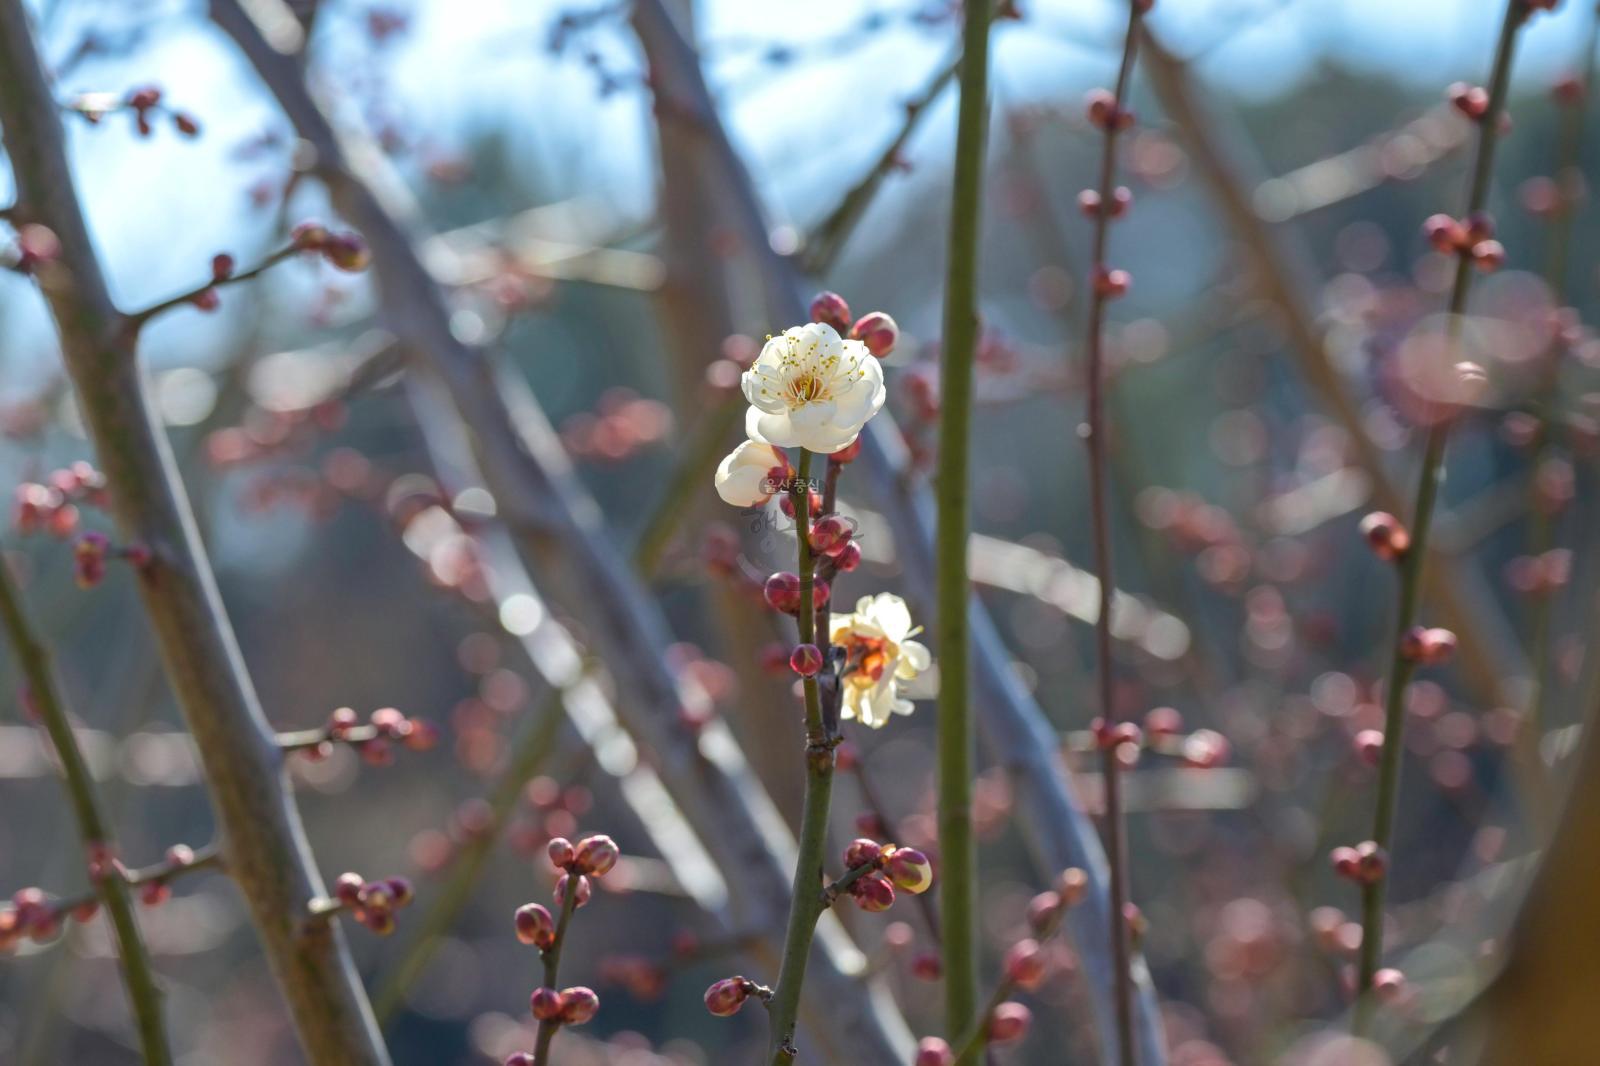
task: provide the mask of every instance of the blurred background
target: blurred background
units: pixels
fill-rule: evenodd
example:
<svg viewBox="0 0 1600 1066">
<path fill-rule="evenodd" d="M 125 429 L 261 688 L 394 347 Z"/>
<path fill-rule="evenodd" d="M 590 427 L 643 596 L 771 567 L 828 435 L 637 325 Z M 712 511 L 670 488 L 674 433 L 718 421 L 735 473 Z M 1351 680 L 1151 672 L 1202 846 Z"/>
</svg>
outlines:
<svg viewBox="0 0 1600 1066">
<path fill-rule="evenodd" d="M 1416 395 L 1409 356 L 1437 330 L 1450 262 L 1428 248 L 1420 224 L 1460 204 L 1471 126 L 1446 103 L 1444 86 L 1485 78 L 1500 12 L 1469 0 L 1162 0 L 1133 102 L 1142 120 L 1122 149 L 1137 208 L 1112 231 L 1112 257 L 1135 286 L 1112 310 L 1118 587 L 1136 597 L 1119 632 L 1120 698 L 1128 714 L 1168 705 L 1232 750 L 1211 770 L 1152 757 L 1135 772 L 1133 889 L 1177 1064 L 1313 1062 L 1319 1030 L 1342 1011 L 1356 891 L 1327 870 L 1327 850 L 1368 836 L 1373 776 L 1351 739 L 1377 723 L 1392 577 L 1355 532 L 1384 477 L 1409 497 L 1416 469 Z M 436 722 L 444 742 L 369 766 L 346 748 L 294 766 L 302 808 L 324 872 L 414 878 L 425 911 L 483 818 L 483 797 L 542 717 L 544 684 L 516 638 L 531 632 L 545 609 L 494 596 L 464 528 L 493 514 L 440 468 L 380 335 L 368 279 L 299 257 L 224 293 L 216 311 L 185 308 L 146 330 L 142 352 L 251 672 L 275 726 L 314 728 L 336 707 L 389 707 Z M 322 0 L 310 22 L 309 78 L 341 118 L 381 145 L 453 285 L 452 328 L 526 381 L 621 544 L 645 528 L 685 447 L 764 335 L 795 323 L 767 321 L 757 293 L 728 287 L 735 329 L 694 360 L 673 347 L 698 293 L 664 248 L 657 120 L 625 4 Z M 1413 695 L 1399 834 L 1394 943 L 1418 989 L 1407 1022 L 1423 1040 L 1473 989 L 1479 946 L 1503 927 L 1507 863 L 1520 830 L 1504 752 L 1536 698 L 1548 761 L 1570 748 L 1587 686 L 1599 346 L 1555 310 L 1592 313 L 1597 276 L 1582 196 L 1595 133 L 1569 80 L 1588 69 L 1593 5 L 1575 1 L 1523 34 L 1492 202 L 1507 267 L 1478 283 L 1468 343 L 1493 388 L 1452 444 L 1439 539 L 1475 645 L 1455 667 L 1428 673 Z M 1071 754 L 1094 712 L 1087 480 L 1076 428 L 1088 225 L 1075 196 L 1092 181 L 1100 143 L 1082 115 L 1082 94 L 1114 76 L 1124 5 L 1029 1 L 997 26 L 983 257 L 974 573 L 1015 657 L 1016 671 L 1060 732 L 1092 809 L 1097 783 L 1088 757 Z M 889 365 L 890 403 L 924 477 L 937 443 L 937 369 L 955 91 L 941 82 L 960 12 L 940 1 L 684 4 L 708 81 L 768 212 L 769 238 L 858 311 L 882 309 L 905 337 Z M 321 187 L 296 175 L 296 137 L 203 4 L 45 0 L 36 6 L 76 177 L 119 306 L 131 309 L 203 282 L 219 252 L 260 261 L 306 218 L 331 219 Z M 570 732 L 558 732 L 466 906 L 440 937 L 386 1029 L 404 1066 L 492 1062 L 524 1043 L 536 962 L 511 934 L 510 911 L 548 891 L 543 841 L 576 829 L 611 832 L 635 864 L 576 924 L 566 967 L 604 1006 L 586 1030 L 565 1034 L 557 1059 L 573 1063 L 746 1062 L 766 1038 L 757 1012 L 714 1019 L 699 996 L 732 970 L 672 882 L 613 775 L 637 756 L 598 758 Z M 210 839 L 212 824 L 132 583 L 122 567 L 79 589 L 67 540 L 0 534 L 56 656 L 116 816 L 123 854 L 154 862 L 170 844 Z M 798 817 L 797 730 L 763 649 L 782 637 L 742 586 L 777 563 L 736 540 L 707 468 L 657 571 L 657 590 L 675 629 L 669 657 L 704 686 L 792 823 Z M 214 874 L 144 912 L 185 1063 L 276 1066 L 300 1060 L 240 901 Z M 102 923 L 0 961 L 0 1062 L 123 1064 L 137 1061 Z M 9 487 L 91 458 L 62 376 L 53 329 L 31 280 L 0 272 L 0 473 Z M 82 887 L 74 829 L 44 750 L 0 656 L 0 887 Z M 835 794 L 839 841 L 881 804 L 908 843 L 932 840 L 931 702 L 887 730 L 850 736 L 865 769 Z M 1016 839 L 1005 772 L 991 768 L 979 787 L 986 933 L 998 957 L 1044 879 Z M 920 1032 L 935 1031 L 940 1001 L 920 916 L 911 905 L 844 917 Z M 1074 1061 L 1094 1040 L 1070 942 L 1032 1002 L 1036 1030 L 996 1058 L 1019 1063 Z M 142 136 L 125 110 L 87 121 L 82 95 L 147 87 L 193 118 L 197 137 L 161 112 Z M 396 974 L 422 931 L 403 917 L 388 939 L 352 927 L 352 944 L 370 988 Z M 863 517 L 868 561 L 837 598 L 899 587 L 891 537 L 873 534 L 873 500 L 842 491 Z M 1298 338 L 1320 337 L 1377 471 L 1339 419 Z M 837 206 L 878 167 L 885 180 L 846 236 Z M 1573 548 L 1567 582 L 1541 583 L 1529 558 Z M 739 235 L 711 229 L 701 245 L 736 260 Z"/>
</svg>

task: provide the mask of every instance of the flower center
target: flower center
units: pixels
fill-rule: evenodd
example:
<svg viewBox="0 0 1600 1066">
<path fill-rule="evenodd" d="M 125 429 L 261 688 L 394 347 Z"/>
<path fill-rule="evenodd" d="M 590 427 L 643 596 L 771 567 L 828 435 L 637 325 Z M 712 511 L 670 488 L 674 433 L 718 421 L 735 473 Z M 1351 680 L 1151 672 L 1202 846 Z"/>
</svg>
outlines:
<svg viewBox="0 0 1600 1066">
<path fill-rule="evenodd" d="M 791 409 L 801 407 L 818 400 L 826 400 L 831 398 L 831 394 L 823 380 L 815 373 L 804 373 L 791 379 L 788 383 L 785 399 Z"/>
</svg>

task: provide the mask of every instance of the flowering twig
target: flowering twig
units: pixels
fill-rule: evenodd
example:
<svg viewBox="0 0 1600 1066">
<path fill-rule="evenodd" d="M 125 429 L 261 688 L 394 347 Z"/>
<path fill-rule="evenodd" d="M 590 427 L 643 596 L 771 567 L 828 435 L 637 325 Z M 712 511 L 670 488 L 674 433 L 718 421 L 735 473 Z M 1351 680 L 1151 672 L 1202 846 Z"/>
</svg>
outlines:
<svg viewBox="0 0 1600 1066">
<path fill-rule="evenodd" d="M 795 1058 L 794 1037 L 801 989 L 817 922 L 825 906 L 815 890 L 821 878 L 834 770 L 834 741 L 825 725 L 816 668 L 804 677 L 806 780 L 792 895 L 779 974 L 769 1003 L 769 1053 L 773 1066 L 783 1066 Z M 790 490 L 796 526 L 799 582 L 798 626 L 800 647 L 816 650 L 815 576 L 810 539 L 810 489 L 811 451 L 801 448 Z"/>
<path fill-rule="evenodd" d="M 1102 728 L 1115 734 L 1117 718 L 1111 632 L 1114 579 L 1107 500 L 1108 428 L 1104 405 L 1105 378 L 1103 325 L 1106 304 L 1127 290 L 1127 273 L 1109 268 L 1106 261 L 1110 222 L 1127 207 L 1127 191 L 1114 186 L 1117 134 L 1132 124 L 1133 114 L 1126 106 L 1128 85 L 1136 55 L 1142 19 L 1154 0 L 1130 0 L 1123 54 L 1113 92 L 1098 91 L 1090 102 L 1090 120 L 1104 132 L 1098 188 L 1080 195 L 1080 203 L 1093 220 L 1090 291 L 1086 328 L 1087 440 L 1095 569 L 1100 594 L 1096 619 L 1096 671 Z M 1129 901 L 1126 829 L 1121 797 L 1122 744 L 1114 741 L 1101 745 L 1105 804 L 1104 835 L 1110 872 L 1110 933 L 1116 984 L 1114 990 L 1120 1064 L 1131 1066 L 1137 1061 L 1133 1020 L 1130 936 L 1124 912 Z"/>
<path fill-rule="evenodd" d="M 1383 910 L 1388 874 L 1386 860 L 1393 834 L 1404 745 L 1405 701 L 1411 676 L 1428 651 L 1412 640 L 1434 508 L 1443 474 L 1445 450 L 1453 418 L 1441 412 L 1428 429 L 1407 545 L 1395 554 L 1399 569 L 1395 638 L 1385 697 L 1384 730 L 1372 837 L 1362 847 L 1371 847 L 1382 865 L 1362 886 L 1362 933 L 1353 1028 L 1358 1034 L 1366 1031 L 1372 1018 L 1374 984 L 1382 952 Z M 1465 226 L 1477 225 L 1488 196 L 1501 117 L 1505 106 L 1517 34 L 1532 13 L 1534 0 L 1508 0 L 1495 54 L 1487 98 L 1478 121 L 1478 143 L 1466 196 Z M 1448 306 L 1448 351 L 1457 344 L 1475 267 L 1474 247 L 1463 242 L 1456 252 L 1457 263 Z"/>
<path fill-rule="evenodd" d="M 976 1009 L 978 953 L 976 918 L 977 890 L 976 845 L 971 823 L 972 783 L 976 731 L 971 707 L 968 558 L 971 425 L 974 368 L 979 329 L 978 288 L 983 178 L 987 154 L 989 36 L 992 12 L 988 2 L 965 5 L 942 351 L 940 440 L 936 528 L 936 580 L 938 650 L 942 660 L 937 727 L 938 838 L 942 869 L 940 908 L 945 959 L 945 1031 L 953 1036 L 967 1029 Z"/>
<path fill-rule="evenodd" d="M 306 902 L 321 894 L 320 878 L 280 775 L 280 757 L 244 667 L 166 442 L 147 405 L 134 342 L 112 302 L 75 193 L 58 112 L 30 31 L 28 4 L 0 1 L 0 120 L 16 183 L 19 217 L 51 231 L 59 243 L 59 261 L 43 264 L 37 276 L 55 321 L 86 426 L 106 475 L 113 510 L 125 541 L 149 546 L 151 561 L 138 569 L 140 589 L 179 704 L 194 738 L 228 852 L 229 868 L 245 899 L 280 983 L 306 1055 L 312 1066 L 387 1066 L 388 1059 L 341 935 L 332 927 L 302 936 L 300 913 Z"/>
<path fill-rule="evenodd" d="M 58 758 L 90 869 L 89 873 L 112 924 L 142 1052 L 146 1066 L 166 1066 L 172 1062 L 171 1046 L 162 1017 L 161 996 L 146 946 L 139 931 L 124 880 L 115 873 L 115 845 L 110 828 L 101 811 L 93 777 L 78 742 L 50 662 L 50 653 L 33 631 L 5 561 L 0 558 L 0 616 L 15 660 L 27 684 L 27 699 L 44 724 Z"/>
</svg>

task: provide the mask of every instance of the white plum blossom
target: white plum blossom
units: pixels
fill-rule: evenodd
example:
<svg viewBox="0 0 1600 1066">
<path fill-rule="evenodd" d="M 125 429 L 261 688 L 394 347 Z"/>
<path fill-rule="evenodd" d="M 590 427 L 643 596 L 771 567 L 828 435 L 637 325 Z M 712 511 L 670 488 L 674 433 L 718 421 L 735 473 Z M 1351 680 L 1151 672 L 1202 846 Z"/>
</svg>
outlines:
<svg viewBox="0 0 1600 1066">
<path fill-rule="evenodd" d="M 853 613 L 834 618 L 831 633 L 832 642 L 845 648 L 846 660 L 842 675 L 843 699 L 841 717 L 858 720 L 871 728 L 881 728 L 893 714 L 911 714 L 914 708 L 912 702 L 900 694 L 899 683 L 912 680 L 932 665 L 929 649 L 911 638 L 921 631 L 914 627 L 905 601 L 890 593 L 860 598 Z"/>
<path fill-rule="evenodd" d="M 731 506 L 744 508 L 762 505 L 773 495 L 784 490 L 789 471 L 789 463 L 786 454 L 769 444 L 753 441 L 745 441 L 721 461 L 715 475 L 715 487 L 720 497 Z"/>
<path fill-rule="evenodd" d="M 819 454 L 831 454 L 853 444 L 865 423 L 883 407 L 886 397 L 882 366 L 861 341 L 841 339 L 833 327 L 818 322 L 791 328 L 769 340 L 756 360 L 742 377 L 742 391 L 752 406 L 746 416 L 746 431 L 751 440 L 781 447 L 800 447 Z"/>
</svg>

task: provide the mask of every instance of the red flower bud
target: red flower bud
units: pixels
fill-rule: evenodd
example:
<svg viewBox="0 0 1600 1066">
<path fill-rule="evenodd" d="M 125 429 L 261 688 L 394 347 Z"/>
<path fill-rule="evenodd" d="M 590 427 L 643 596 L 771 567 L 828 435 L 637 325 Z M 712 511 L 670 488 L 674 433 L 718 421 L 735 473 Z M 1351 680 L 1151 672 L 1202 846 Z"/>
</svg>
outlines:
<svg viewBox="0 0 1600 1066">
<path fill-rule="evenodd" d="M 1023 1004 L 1012 1001 L 999 1003 L 989 1016 L 987 1028 L 990 1042 L 999 1045 L 1015 1042 L 1023 1038 L 1031 1025 L 1031 1011 Z"/>
<path fill-rule="evenodd" d="M 749 984 L 744 977 L 733 977 L 715 981 L 704 993 L 704 1002 L 709 1012 L 715 1016 L 724 1017 L 733 1015 L 741 1009 L 749 995 Z"/>
<path fill-rule="evenodd" d="M 763 588 L 764 599 L 772 609 L 789 614 L 795 614 L 800 608 L 801 578 L 793 572 L 779 572 L 772 575 L 767 579 Z"/>
<path fill-rule="evenodd" d="M 1029 902 L 1026 913 L 1029 925 L 1035 932 L 1045 933 L 1054 928 L 1065 908 L 1061 896 L 1054 891 L 1045 891 L 1034 896 Z"/>
<path fill-rule="evenodd" d="M 854 869 L 864 865 L 875 864 L 879 861 L 883 848 L 875 841 L 864 837 L 853 840 L 845 850 L 843 858 L 844 864 L 847 869 Z"/>
<path fill-rule="evenodd" d="M 540 987 L 533 992 L 530 998 L 530 1010 L 534 1017 L 541 1021 L 555 1021 L 560 1015 L 563 1007 L 562 994 L 553 989 L 546 987 Z"/>
<path fill-rule="evenodd" d="M 857 320 L 850 330 L 850 337 L 863 343 L 871 354 L 880 358 L 886 357 L 893 351 L 898 341 L 899 331 L 897 324 L 891 316 L 882 312 L 872 312 Z"/>
<path fill-rule="evenodd" d="M 1447 90 L 1447 97 L 1452 105 L 1461 113 L 1473 121 L 1480 120 L 1487 112 L 1490 101 L 1488 92 L 1482 87 L 1469 85 L 1463 82 L 1455 82 Z"/>
<path fill-rule="evenodd" d="M 1434 248 L 1441 253 L 1452 253 L 1462 250 L 1467 244 L 1466 230 L 1457 220 L 1446 214 L 1435 214 L 1426 219 L 1423 225 L 1423 234 Z"/>
<path fill-rule="evenodd" d="M 914 1060 L 914 1066 L 952 1066 L 955 1061 L 954 1052 L 946 1041 L 937 1037 L 925 1037 L 919 1042 L 916 1056 Z"/>
<path fill-rule="evenodd" d="M 806 643 L 795 646 L 789 661 L 791 669 L 797 674 L 807 678 L 814 677 L 820 670 L 823 664 L 822 652 L 813 644 Z"/>
<path fill-rule="evenodd" d="M 576 854 L 572 843 L 564 837 L 557 836 L 551 839 L 546 847 L 550 861 L 559 870 L 564 870 L 575 862 Z"/>
<path fill-rule="evenodd" d="M 1144 721 L 1144 731 L 1153 737 L 1162 737 L 1171 736 L 1181 732 L 1183 725 L 1182 714 L 1172 707 L 1159 707 L 1147 712 Z"/>
<path fill-rule="evenodd" d="M 1384 736 L 1381 731 L 1374 729 L 1366 729 L 1358 732 L 1353 739 L 1353 743 L 1356 754 L 1366 764 L 1374 766 L 1379 762 L 1384 744 Z"/>
<path fill-rule="evenodd" d="M 835 566 L 840 572 L 852 572 L 858 568 L 862 560 L 862 556 L 859 546 L 852 540 L 846 543 L 833 555 Z"/>
<path fill-rule="evenodd" d="M 336 879 L 334 889 L 334 898 L 347 906 L 352 906 L 359 902 L 362 890 L 366 882 L 359 874 L 352 872 L 346 872 Z"/>
<path fill-rule="evenodd" d="M 920 894 L 932 886 L 933 872 L 930 861 L 923 852 L 910 848 L 896 848 L 888 857 L 885 866 L 886 873 L 897 887 L 913 894 Z"/>
<path fill-rule="evenodd" d="M 1391 1002 L 1399 998 L 1405 987 L 1405 980 L 1402 971 L 1394 968 L 1384 968 L 1377 971 L 1373 976 L 1372 991 L 1380 1000 Z"/>
<path fill-rule="evenodd" d="M 536 1060 L 533 1054 L 526 1052 L 515 1052 L 508 1056 L 504 1061 L 503 1066 L 536 1066 Z"/>
<path fill-rule="evenodd" d="M 911 963 L 911 971 L 913 976 L 921 980 L 932 981 L 940 980 L 942 973 L 942 961 L 938 955 L 930 952 L 923 952 L 914 957 Z"/>
<path fill-rule="evenodd" d="M 1125 270 L 1100 267 L 1095 270 L 1094 287 L 1098 295 L 1107 300 L 1118 299 L 1125 295 L 1131 286 L 1131 275 Z"/>
<path fill-rule="evenodd" d="M 849 333 L 851 322 L 851 313 L 848 305 L 842 296 L 830 291 L 824 291 L 815 296 L 810 305 L 810 317 L 813 322 L 829 325 L 842 337 Z"/>
<path fill-rule="evenodd" d="M 1063 905 L 1068 908 L 1076 907 L 1088 897 L 1089 881 L 1087 873 L 1080 868 L 1070 867 L 1061 873 L 1057 880 L 1056 890 L 1060 895 Z"/>
<path fill-rule="evenodd" d="M 575 907 L 583 907 L 589 900 L 592 893 L 592 883 L 588 877 L 581 875 L 576 875 L 575 900 Z M 554 887 L 553 898 L 557 905 L 564 905 L 570 881 L 573 875 L 562 874 Z"/>
<path fill-rule="evenodd" d="M 603 876 L 615 866 L 620 856 L 620 850 L 611 837 L 604 835 L 593 835 L 579 840 L 575 855 L 575 863 L 580 870 L 594 876 Z"/>
<path fill-rule="evenodd" d="M 811 526 L 809 540 L 813 552 L 829 555 L 834 555 L 850 541 L 853 532 L 849 524 L 837 514 L 823 515 Z"/>
<path fill-rule="evenodd" d="M 893 885 L 888 881 L 876 875 L 866 875 L 852 883 L 850 890 L 852 897 L 860 909 L 870 912 L 880 912 L 888 909 L 894 904 L 895 892 Z"/>
<path fill-rule="evenodd" d="M 1038 942 L 1032 939 L 1025 939 L 1016 943 L 1007 951 L 1003 963 L 1004 975 L 1013 985 L 1028 990 L 1035 989 L 1043 980 L 1046 970 L 1045 956 Z"/>
<path fill-rule="evenodd" d="M 574 1025 L 585 1024 L 593 1018 L 599 1009 L 600 1002 L 596 992 L 582 985 L 563 989 L 560 995 L 561 1006 L 559 1019 L 563 1024 Z"/>
<path fill-rule="evenodd" d="M 531 903 L 518 908 L 514 916 L 516 934 L 520 942 L 544 950 L 551 948 L 555 941 L 555 928 L 552 916 L 548 909 L 538 903 Z"/>
<path fill-rule="evenodd" d="M 1402 557 L 1410 546 L 1409 533 L 1394 516 L 1386 512 L 1377 511 L 1367 514 L 1361 521 L 1360 532 L 1374 552 L 1381 559 L 1392 561 Z"/>
</svg>

